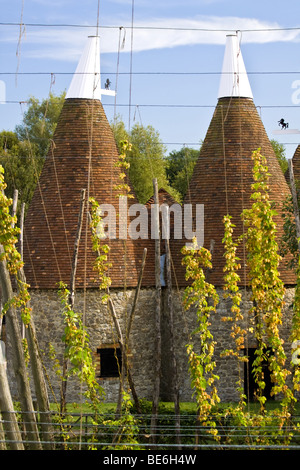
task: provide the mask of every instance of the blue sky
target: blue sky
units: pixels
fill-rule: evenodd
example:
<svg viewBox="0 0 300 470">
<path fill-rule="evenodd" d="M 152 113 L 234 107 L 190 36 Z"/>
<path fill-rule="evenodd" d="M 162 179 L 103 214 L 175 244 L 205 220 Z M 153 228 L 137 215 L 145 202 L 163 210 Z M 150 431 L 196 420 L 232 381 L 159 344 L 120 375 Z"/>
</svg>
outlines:
<svg viewBox="0 0 300 470">
<path fill-rule="evenodd" d="M 20 104 L 33 95 L 40 99 L 46 98 L 51 90 L 56 95 L 68 88 L 87 37 L 96 33 L 97 18 L 101 43 L 101 65 L 102 83 L 109 77 L 113 89 L 117 88 L 116 108 L 114 97 L 103 96 L 102 101 L 109 120 L 113 119 L 115 113 L 121 115 L 127 127 L 135 123 L 150 124 L 157 130 L 168 151 L 180 149 L 184 145 L 198 147 L 200 140 L 204 138 L 216 104 L 227 32 L 238 31 L 242 52 L 256 104 L 269 137 L 285 144 L 287 157 L 291 158 L 300 140 L 300 134 L 273 134 L 279 130 L 278 121 L 283 117 L 291 129 L 300 129 L 300 0 L 279 1 L 203 0 L 160 0 L 100 0 L 98 18 L 98 0 L 0 0 L 1 11 L 0 26 L 0 129 L 13 130 L 21 120 L 27 104 Z M 20 21 L 26 26 L 20 28 Z"/>
</svg>

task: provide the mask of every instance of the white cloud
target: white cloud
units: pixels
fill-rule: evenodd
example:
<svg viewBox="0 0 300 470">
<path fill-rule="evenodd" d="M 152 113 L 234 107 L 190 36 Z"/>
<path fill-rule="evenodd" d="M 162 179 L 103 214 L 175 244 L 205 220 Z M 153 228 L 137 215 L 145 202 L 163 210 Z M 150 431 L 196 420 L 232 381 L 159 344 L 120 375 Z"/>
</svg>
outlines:
<svg viewBox="0 0 300 470">
<path fill-rule="evenodd" d="M 282 30 L 279 24 L 259 20 L 254 18 L 222 17 L 213 16 L 209 17 L 200 16 L 193 19 L 167 18 L 160 18 L 142 21 L 136 21 L 133 36 L 133 50 L 137 52 L 149 50 L 201 44 L 225 44 L 225 37 L 228 32 L 239 30 L 243 31 L 241 35 L 242 43 L 263 43 L 283 41 L 299 41 L 299 30 Z M 26 38 L 22 39 L 26 43 L 22 53 L 28 57 L 70 61 L 76 61 L 80 55 L 88 34 L 95 34 L 95 28 L 45 28 L 31 29 L 26 32 Z M 119 33 L 119 28 L 102 28 L 100 32 L 102 53 L 114 53 L 118 51 Z M 129 52 L 131 48 L 131 28 L 128 24 L 123 31 L 125 35 L 125 44 L 124 51 Z M 105 24 L 118 25 L 115 19 Z"/>
</svg>

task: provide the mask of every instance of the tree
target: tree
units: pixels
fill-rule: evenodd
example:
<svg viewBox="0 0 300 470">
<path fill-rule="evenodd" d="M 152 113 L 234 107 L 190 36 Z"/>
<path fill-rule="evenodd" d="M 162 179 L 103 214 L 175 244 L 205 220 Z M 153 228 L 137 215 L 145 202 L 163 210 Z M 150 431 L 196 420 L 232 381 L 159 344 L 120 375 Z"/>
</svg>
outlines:
<svg viewBox="0 0 300 470">
<path fill-rule="evenodd" d="M 6 193 L 9 198 L 13 198 L 14 190 L 17 189 L 20 203 L 24 201 L 27 206 L 31 199 L 43 165 L 44 159 L 38 155 L 37 147 L 34 143 L 32 146 L 28 140 L 20 141 L 15 133 L 10 131 L 2 131 L 0 134 L 0 163 L 3 167 L 5 171 L 5 176 L 7 184 Z"/>
<path fill-rule="evenodd" d="M 3 130 L 0 134 L 0 161 L 5 171 L 7 188 L 6 191 L 7 196 L 12 198 L 15 189 L 19 191 L 18 198 L 20 204 L 24 202 L 28 208 L 41 172 L 50 141 L 53 135 L 64 100 L 65 94 L 64 92 L 57 96 L 50 94 L 48 98 L 41 101 L 34 97 L 30 97 L 28 101 L 28 108 L 24 115 L 22 123 L 16 127 L 15 132 Z"/>
<path fill-rule="evenodd" d="M 28 109 L 24 114 L 22 123 L 16 127 L 15 131 L 17 136 L 20 141 L 25 141 L 29 140 L 34 146 L 39 156 L 44 157 L 46 156 L 50 141 L 54 133 L 62 107 L 65 97 L 65 92 L 64 92 L 57 96 L 51 93 L 48 98 L 41 101 L 41 103 L 36 97 L 31 96 L 28 101 Z"/>
<path fill-rule="evenodd" d="M 178 151 L 173 151 L 166 157 L 167 163 L 167 176 L 170 184 L 180 195 L 182 199 L 183 199 L 187 192 L 190 180 L 193 173 L 194 167 L 198 158 L 199 154 L 199 150 L 193 149 L 188 147 L 184 147 Z"/>
<path fill-rule="evenodd" d="M 279 163 L 281 168 L 284 174 L 287 171 L 288 167 L 288 162 L 285 155 L 285 149 L 284 145 L 273 139 L 269 142 L 271 142 L 272 146 Z"/>
<path fill-rule="evenodd" d="M 167 163 L 164 155 L 166 150 L 161 140 L 158 132 L 150 124 L 146 127 L 137 123 L 132 128 L 130 132 L 126 131 L 125 126 L 121 119 L 118 118 L 111 124 L 117 144 L 124 139 L 131 143 L 131 149 L 128 153 L 127 160 L 130 164 L 129 173 L 129 178 L 138 199 L 140 203 L 144 204 L 153 194 L 153 179 L 156 178 L 158 183 L 158 188 L 163 188 L 171 194 L 176 200 L 180 200 L 180 195 L 169 183 L 167 175 Z"/>
</svg>

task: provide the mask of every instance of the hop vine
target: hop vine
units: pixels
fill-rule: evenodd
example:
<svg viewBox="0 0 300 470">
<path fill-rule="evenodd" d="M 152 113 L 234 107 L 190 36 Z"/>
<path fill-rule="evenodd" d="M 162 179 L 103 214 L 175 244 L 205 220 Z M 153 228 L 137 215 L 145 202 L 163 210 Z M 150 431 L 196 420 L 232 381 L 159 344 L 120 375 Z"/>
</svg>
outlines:
<svg viewBox="0 0 300 470">
<path fill-rule="evenodd" d="M 222 318 L 222 321 L 232 323 L 231 330 L 231 336 L 235 342 L 235 349 L 226 349 L 220 356 L 232 356 L 236 357 L 239 363 L 239 371 L 238 390 L 240 394 L 240 401 L 243 405 L 245 398 L 243 391 L 243 379 L 240 366 L 244 364 L 244 362 L 248 360 L 243 353 L 245 345 L 245 339 L 247 332 L 243 325 L 244 316 L 240 306 L 242 301 L 242 295 L 239 287 L 240 277 L 237 272 L 241 267 L 236 253 L 238 244 L 233 241 L 233 236 L 234 226 L 229 215 L 225 215 L 223 220 L 224 226 L 224 236 L 222 241 L 224 245 L 225 253 L 224 251 L 225 264 L 223 269 L 224 275 L 223 277 L 224 281 L 223 289 L 225 299 L 230 299 L 231 303 L 230 311 L 231 315 Z"/>
<path fill-rule="evenodd" d="M 104 237 L 103 223 L 101 213 L 101 207 L 95 199 L 91 197 L 90 199 L 91 207 L 91 220 L 92 242 L 93 250 L 97 253 L 97 257 L 95 261 L 93 266 L 99 277 L 100 282 L 99 285 L 99 289 L 102 290 L 107 291 L 111 284 L 111 279 L 108 273 L 109 270 L 112 265 L 108 260 L 108 257 L 110 249 L 108 244 L 104 244 L 102 240 Z M 106 303 L 108 296 L 107 292 L 102 295 L 102 301 Z"/>
<path fill-rule="evenodd" d="M 68 375 L 75 375 L 79 378 L 80 382 L 86 385 L 87 389 L 85 393 L 87 399 L 90 400 L 96 410 L 99 403 L 99 398 L 103 392 L 97 381 L 95 367 L 93 360 L 92 352 L 89 346 L 89 336 L 82 322 L 82 315 L 72 310 L 69 303 L 69 296 L 70 294 L 64 283 L 60 283 L 59 295 L 63 309 L 63 315 L 65 327 L 64 334 L 62 339 L 66 345 L 65 354 L 65 358 L 69 360 L 71 364 L 71 367 L 68 372 Z"/>
<path fill-rule="evenodd" d="M 20 271 L 23 266 L 23 262 L 21 256 L 16 247 L 20 230 L 17 226 L 17 217 L 10 214 L 10 208 L 12 204 L 12 199 L 6 197 L 5 193 L 6 185 L 4 179 L 4 169 L 0 164 L 0 245 L 3 247 L 3 251 L 0 255 L 0 261 L 6 261 L 8 271 L 11 275 L 15 276 L 17 284 L 17 294 L 4 305 L 2 312 L 3 316 L 12 305 L 20 309 L 22 322 L 26 325 L 29 324 L 31 316 L 31 308 L 27 306 L 30 299 L 30 295 L 28 291 L 29 285 L 21 280 Z"/>
<path fill-rule="evenodd" d="M 131 149 L 131 144 L 126 140 L 121 140 L 119 144 L 120 151 L 118 160 L 115 164 L 116 167 L 120 168 L 119 178 L 121 183 L 114 185 L 114 189 L 117 193 L 116 197 L 124 197 L 133 198 L 133 195 L 131 193 L 131 189 L 129 185 L 125 181 L 127 175 L 127 171 L 130 167 L 130 163 L 126 160 L 127 154 Z"/>
<path fill-rule="evenodd" d="M 252 293 L 253 307 L 251 311 L 256 321 L 256 337 L 258 346 L 254 363 L 254 374 L 258 387 L 258 399 L 263 410 L 266 399 L 263 393 L 265 386 L 263 367 L 263 362 L 267 361 L 271 373 L 272 389 L 271 394 L 275 396 L 282 392 L 284 397 L 283 407 L 292 400 L 291 393 L 286 382 L 289 372 L 285 367 L 286 357 L 279 331 L 279 327 L 282 322 L 282 309 L 284 305 L 284 297 L 285 291 L 283 282 L 279 275 L 279 263 L 281 259 L 276 238 L 276 225 L 274 218 L 277 214 L 272 205 L 269 195 L 269 176 L 266 158 L 262 156 L 259 149 L 252 153 L 254 182 L 251 187 L 253 191 L 251 197 L 253 201 L 252 207 L 243 211 L 242 217 L 247 228 L 246 239 L 246 246 L 248 254 L 248 262 L 250 282 Z"/>
<path fill-rule="evenodd" d="M 192 280 L 191 285 L 186 288 L 183 299 L 184 308 L 187 310 L 194 306 L 197 308 L 197 315 L 198 325 L 192 335 L 199 335 L 201 344 L 200 349 L 200 354 L 196 352 L 193 342 L 187 345 L 187 350 L 192 386 L 195 390 L 196 397 L 199 411 L 199 417 L 204 425 L 210 426 L 209 432 L 217 436 L 216 424 L 210 415 L 213 407 L 220 402 L 215 382 L 220 378 L 214 372 L 216 364 L 214 358 L 214 348 L 216 343 L 210 330 L 210 317 L 215 311 L 219 298 L 214 286 L 205 280 L 205 276 L 204 269 L 211 268 L 211 253 L 203 247 L 197 249 L 197 243 L 194 238 L 192 248 L 184 246 L 181 251 L 183 255 L 182 264 L 186 266 L 186 280 Z"/>
</svg>

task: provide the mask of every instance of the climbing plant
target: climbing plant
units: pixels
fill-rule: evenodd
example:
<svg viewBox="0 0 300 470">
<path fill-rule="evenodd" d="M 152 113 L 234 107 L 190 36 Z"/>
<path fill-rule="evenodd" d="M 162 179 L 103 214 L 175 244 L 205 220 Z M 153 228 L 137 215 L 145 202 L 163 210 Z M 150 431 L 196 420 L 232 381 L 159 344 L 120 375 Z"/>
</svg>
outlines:
<svg viewBox="0 0 300 470">
<path fill-rule="evenodd" d="M 128 152 L 132 151 L 131 150 L 132 146 L 127 140 L 121 140 L 119 143 L 119 156 L 118 160 L 114 165 L 120 169 L 119 178 L 120 181 L 119 184 L 114 185 L 114 190 L 117 191 L 116 197 L 124 197 L 133 198 L 133 195 L 131 194 L 131 190 L 130 186 L 126 183 L 127 173 L 130 167 L 130 164 L 127 159 Z"/>
<path fill-rule="evenodd" d="M 184 246 L 181 251 L 183 255 L 182 264 L 186 266 L 186 280 L 192 280 L 191 284 L 185 289 L 183 300 L 184 308 L 187 310 L 192 307 L 196 307 L 197 317 L 197 328 L 192 332 L 191 341 L 187 346 L 187 350 L 192 387 L 194 388 L 199 412 L 199 419 L 205 425 L 210 426 L 210 432 L 217 436 L 216 424 L 210 414 L 214 405 L 218 404 L 220 400 L 218 394 L 215 382 L 219 377 L 214 373 L 215 365 L 214 352 L 215 342 L 212 334 L 210 330 L 210 317 L 215 311 L 219 298 L 214 286 L 206 281 L 204 269 L 211 269 L 211 253 L 203 247 L 198 248 L 196 239 L 194 239 L 192 247 Z M 200 353 L 196 352 L 195 344 L 192 340 L 195 335 L 199 336 L 200 340 Z"/>
<path fill-rule="evenodd" d="M 279 393 L 283 394 L 282 409 L 287 414 L 287 409 L 293 399 L 291 392 L 287 384 L 287 377 L 289 373 L 286 367 L 286 356 L 283 346 L 283 342 L 279 333 L 279 326 L 282 321 L 282 309 L 284 305 L 285 288 L 279 274 L 279 263 L 281 259 L 276 238 L 276 225 L 274 218 L 276 214 L 269 197 L 269 176 L 266 158 L 262 156 L 259 149 L 252 153 L 253 167 L 253 179 L 251 199 L 253 203 L 250 209 L 244 209 L 242 216 L 247 230 L 246 234 L 247 262 L 249 270 L 249 279 L 252 295 L 253 306 L 250 313 L 254 316 L 256 323 L 255 334 L 258 345 L 254 362 L 254 375 L 258 389 L 258 399 L 263 413 L 266 399 L 264 394 L 265 382 L 263 370 L 263 361 L 267 360 L 269 369 L 271 374 L 272 388 L 271 394 L 276 397 Z"/>
<path fill-rule="evenodd" d="M 5 314 L 10 305 L 13 304 L 20 309 L 22 321 L 26 325 L 28 325 L 30 320 L 31 310 L 28 306 L 28 302 L 30 298 L 28 290 L 29 285 L 23 282 L 19 274 L 23 264 L 21 256 L 16 247 L 20 230 L 16 225 L 16 217 L 11 215 L 10 210 L 12 203 L 12 199 L 6 197 L 5 193 L 6 185 L 4 179 L 4 171 L 2 166 L 0 164 L 0 244 L 3 248 L 3 252 L 0 256 L 0 261 L 6 261 L 7 267 L 10 274 L 16 278 L 17 286 L 17 292 L 11 300 L 4 307 L 1 314 Z"/>
<path fill-rule="evenodd" d="M 234 224 L 233 224 L 229 215 L 225 215 L 223 220 L 224 226 L 224 235 L 223 239 L 225 264 L 223 269 L 224 273 L 223 277 L 224 281 L 223 289 L 224 291 L 224 298 L 230 300 L 230 315 L 222 318 L 222 321 L 231 323 L 231 336 L 235 343 L 235 348 L 229 348 L 223 351 L 221 355 L 222 357 L 231 356 L 237 357 L 239 374 L 238 383 L 238 389 L 240 397 L 240 404 L 245 404 L 245 397 L 244 393 L 243 382 L 242 367 L 247 359 L 243 353 L 245 346 L 245 339 L 247 332 L 243 324 L 244 318 L 241 307 L 242 297 L 241 291 L 239 287 L 240 277 L 237 272 L 241 267 L 236 253 L 238 245 L 238 243 L 233 241 Z"/>
<path fill-rule="evenodd" d="M 299 392 L 300 390 L 300 354 L 300 254 L 299 257 L 297 273 L 297 282 L 293 304 L 293 310 L 292 329 L 291 333 L 290 338 L 292 349 L 292 358 L 291 363 L 292 367 L 293 387 L 294 392 Z"/>
<path fill-rule="evenodd" d="M 111 263 L 108 260 L 108 256 L 110 249 L 108 244 L 103 243 L 104 233 L 102 216 L 101 207 L 97 201 L 94 198 L 90 197 L 91 219 L 90 225 L 91 227 L 91 233 L 93 250 L 97 255 L 96 259 L 94 262 L 94 269 L 97 273 L 99 277 L 99 289 L 104 291 L 102 298 L 103 302 L 106 302 L 108 297 L 107 291 L 111 284 L 111 280 L 108 274 L 109 268 L 111 267 Z"/>
<path fill-rule="evenodd" d="M 103 391 L 96 378 L 96 372 L 92 352 L 89 346 L 89 336 L 83 323 L 82 318 L 82 314 L 76 312 L 70 307 L 69 298 L 70 293 L 64 283 L 60 283 L 59 295 L 63 309 L 62 312 L 65 326 L 64 331 L 63 340 L 66 346 L 65 352 L 65 356 L 69 361 L 71 365 L 68 371 L 68 376 L 75 375 L 78 377 L 80 382 L 86 386 L 86 390 L 84 394 L 96 411 L 99 404 L 99 400 L 103 393 Z"/>
</svg>

